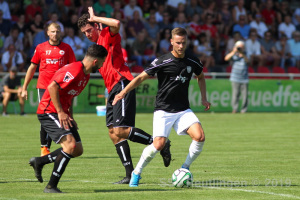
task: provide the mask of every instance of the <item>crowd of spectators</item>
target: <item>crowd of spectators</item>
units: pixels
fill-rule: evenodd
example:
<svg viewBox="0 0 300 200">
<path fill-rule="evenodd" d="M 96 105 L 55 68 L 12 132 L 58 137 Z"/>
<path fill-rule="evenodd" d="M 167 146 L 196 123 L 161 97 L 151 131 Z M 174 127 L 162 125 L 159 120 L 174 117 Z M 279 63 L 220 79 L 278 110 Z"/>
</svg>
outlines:
<svg viewBox="0 0 300 200">
<path fill-rule="evenodd" d="M 288 66 L 294 66 L 300 68 L 300 6 L 297 0 L 218 0 L 214 1 L 206 0 L 8 0 L 0 0 L 0 71 L 9 71 L 10 66 L 17 66 L 19 70 L 25 72 L 30 63 L 36 45 L 47 40 L 44 31 L 45 26 L 51 22 L 56 22 L 61 25 L 63 36 L 62 40 L 71 46 L 77 58 L 81 59 L 91 42 L 78 30 L 77 20 L 82 14 L 87 12 L 88 6 L 93 6 L 96 14 L 100 16 L 117 18 L 121 23 L 120 33 L 122 38 L 122 45 L 128 56 L 128 62 L 144 67 L 156 57 L 169 51 L 171 47 L 169 40 L 171 30 L 175 27 L 182 27 L 187 29 L 189 34 L 189 45 L 188 50 L 200 59 L 208 69 L 208 71 L 225 71 L 223 66 L 230 64 L 224 60 L 224 56 L 231 51 L 236 41 L 241 40 L 245 42 L 246 54 L 249 60 L 249 65 L 255 69 L 261 65 L 269 67 L 280 66 L 286 70 Z"/>
</svg>

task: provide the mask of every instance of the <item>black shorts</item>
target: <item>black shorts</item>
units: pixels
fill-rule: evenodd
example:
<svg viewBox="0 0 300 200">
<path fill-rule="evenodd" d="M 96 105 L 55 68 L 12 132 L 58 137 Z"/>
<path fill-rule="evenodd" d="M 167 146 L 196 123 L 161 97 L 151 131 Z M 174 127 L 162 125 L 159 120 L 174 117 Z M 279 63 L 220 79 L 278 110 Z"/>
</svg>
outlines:
<svg viewBox="0 0 300 200">
<path fill-rule="evenodd" d="M 126 87 L 130 81 L 126 80 L 122 80 L 124 81 L 119 81 L 113 88 L 110 92 L 107 100 L 106 117 L 106 122 L 107 126 L 113 125 L 113 127 L 133 127 L 135 126 L 136 104 L 136 94 L 135 90 L 130 91 L 129 93 L 125 95 L 125 98 L 119 101 L 118 101 L 116 105 L 112 106 L 112 103 L 116 94 L 120 93 L 120 91 Z"/>
<path fill-rule="evenodd" d="M 77 142 L 81 142 L 81 139 L 79 134 L 74 124 L 73 127 L 70 127 L 70 130 L 66 130 L 63 128 L 61 128 L 57 113 L 47 113 L 45 114 L 38 114 L 38 118 L 41 124 L 42 128 L 47 132 L 49 136 L 54 142 L 58 144 L 63 136 L 65 136 L 69 134 L 72 134 L 76 141 Z"/>
</svg>

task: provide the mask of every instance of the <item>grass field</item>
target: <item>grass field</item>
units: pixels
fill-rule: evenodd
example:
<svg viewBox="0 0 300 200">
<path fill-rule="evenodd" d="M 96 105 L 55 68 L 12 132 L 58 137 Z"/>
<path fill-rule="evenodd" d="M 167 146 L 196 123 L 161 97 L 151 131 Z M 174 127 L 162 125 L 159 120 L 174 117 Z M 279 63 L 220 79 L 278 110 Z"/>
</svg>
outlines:
<svg viewBox="0 0 300 200">
<path fill-rule="evenodd" d="M 267 199 L 300 199 L 300 114 L 296 113 L 263 113 L 231 114 L 196 113 L 203 125 L 206 136 L 206 142 L 202 153 L 190 168 L 194 178 L 194 184 L 192 188 L 186 189 L 179 189 L 171 186 L 171 176 L 174 170 L 180 167 L 185 159 L 191 141 L 188 136 L 177 136 L 173 130 L 171 136 L 171 149 L 174 160 L 168 168 L 163 167 L 163 163 L 159 153 L 144 170 L 139 188 L 131 188 L 126 185 L 114 185 L 110 183 L 120 180 L 124 172 L 115 150 L 108 136 L 104 117 L 99 117 L 94 114 L 76 114 L 75 118 L 79 126 L 79 131 L 84 145 L 84 154 L 80 157 L 71 160 L 58 186 L 65 194 L 44 194 L 43 190 L 49 179 L 53 164 L 46 165 L 43 171 L 44 183 L 40 183 L 35 179 L 33 169 L 27 164 L 30 157 L 39 155 L 39 124 L 36 115 L 0 117 L 0 200 L 26 199 L 30 200 L 41 199 L 45 200 L 52 199 L 121 199 L 149 199 L 153 200 L 160 199 L 236 199 L 240 200 Z M 137 114 L 137 126 L 152 133 L 152 114 Z M 137 163 L 144 146 L 130 142 L 132 156 L 134 164 Z M 53 143 L 52 150 L 60 146 Z"/>
</svg>

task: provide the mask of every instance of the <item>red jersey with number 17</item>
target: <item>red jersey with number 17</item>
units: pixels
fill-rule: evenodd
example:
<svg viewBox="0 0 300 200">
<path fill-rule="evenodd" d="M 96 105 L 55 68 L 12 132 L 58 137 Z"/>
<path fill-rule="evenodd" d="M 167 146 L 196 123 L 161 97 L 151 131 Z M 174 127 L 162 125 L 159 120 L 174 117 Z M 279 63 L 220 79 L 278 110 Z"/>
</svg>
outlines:
<svg viewBox="0 0 300 200">
<path fill-rule="evenodd" d="M 31 62 L 37 65 L 39 64 L 39 74 L 37 84 L 37 88 L 44 89 L 46 89 L 52 77 L 56 71 L 67 64 L 71 63 L 76 61 L 75 55 L 71 47 L 67 44 L 63 42 L 59 42 L 61 43 L 57 45 L 51 45 L 48 40 L 45 42 L 40 44 L 36 46 L 35 52 L 31 60 Z"/>
<path fill-rule="evenodd" d="M 89 80 L 90 74 L 86 75 L 83 70 L 83 66 L 82 62 L 78 61 L 67 65 L 58 70 L 54 75 L 49 83 L 54 81 L 60 86 L 59 92 L 60 102 L 64 112 L 70 115 L 69 110 L 73 98 L 81 93 L 85 87 Z M 54 105 L 51 99 L 48 89 L 47 88 L 40 102 L 37 110 L 37 114 L 52 113 L 57 113 Z"/>
<path fill-rule="evenodd" d="M 104 80 L 105 85 L 109 93 L 115 84 L 119 82 L 121 78 L 125 78 L 131 81 L 133 77 L 128 66 L 126 66 L 123 56 L 122 51 L 121 42 L 121 38 L 119 33 L 115 34 L 110 33 L 109 28 L 110 27 L 107 27 L 103 29 L 99 35 L 97 42 L 98 45 L 101 45 L 105 47 L 108 52 L 107 58 L 106 59 L 103 65 L 99 70 L 99 71 L 102 76 Z"/>
</svg>

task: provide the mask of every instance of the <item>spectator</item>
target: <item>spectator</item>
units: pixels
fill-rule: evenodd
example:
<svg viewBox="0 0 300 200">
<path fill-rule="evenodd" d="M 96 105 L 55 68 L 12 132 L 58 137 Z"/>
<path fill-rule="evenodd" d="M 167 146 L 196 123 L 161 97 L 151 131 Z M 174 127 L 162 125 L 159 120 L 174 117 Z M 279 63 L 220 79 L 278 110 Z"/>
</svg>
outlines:
<svg viewBox="0 0 300 200">
<path fill-rule="evenodd" d="M 297 27 L 300 23 L 300 8 L 296 8 L 293 14 L 293 24 Z"/>
<path fill-rule="evenodd" d="M 139 32 L 143 32 L 146 31 L 143 23 L 140 17 L 140 15 L 139 11 L 135 10 L 133 14 L 133 19 L 129 20 L 127 26 L 127 42 L 128 42 L 130 46 L 136 37 L 137 39 L 137 35 Z"/>
<path fill-rule="evenodd" d="M 233 35 L 233 37 L 229 39 L 227 43 L 226 48 L 225 54 L 227 54 L 233 50 L 234 46 L 237 41 L 241 41 L 243 40 L 241 35 L 240 32 L 234 32 Z"/>
<path fill-rule="evenodd" d="M 81 5 L 78 9 L 78 16 L 84 15 L 83 14 L 88 12 L 88 7 L 92 7 L 93 5 L 93 0 L 83 0 L 82 4 Z"/>
<path fill-rule="evenodd" d="M 113 9 L 111 5 L 107 3 L 107 0 L 98 0 L 94 5 L 93 7 L 96 14 L 98 15 L 103 11 L 107 12 L 106 13 L 106 16 L 105 17 L 111 18 L 111 14 L 113 11 Z"/>
<path fill-rule="evenodd" d="M 277 31 L 276 28 L 276 12 L 273 8 L 273 0 L 267 0 L 266 3 L 266 7 L 261 11 L 262 17 L 262 21 L 264 21 L 268 28 L 269 29 L 273 31 L 273 32 Z"/>
<path fill-rule="evenodd" d="M 274 67 L 275 66 L 279 66 L 280 62 L 280 57 L 277 53 L 275 45 L 275 43 L 272 38 L 272 34 L 271 31 L 266 31 L 263 38 L 260 43 L 261 43 L 261 54 L 262 52 L 261 58 L 263 62 L 262 63 L 265 67 L 268 63 L 272 63 Z"/>
<path fill-rule="evenodd" d="M 230 53 L 225 56 L 225 60 L 228 61 L 232 60 L 233 61 L 231 74 L 230 75 L 230 80 L 232 83 L 232 113 L 234 113 L 238 112 L 239 102 L 240 94 L 242 98 L 242 100 L 241 113 L 245 113 L 247 111 L 248 103 L 248 86 L 249 82 L 248 73 L 248 69 L 247 62 L 248 64 L 248 59 L 245 53 L 245 45 L 243 41 L 237 41 L 233 49 Z"/>
<path fill-rule="evenodd" d="M 280 39 L 280 40 L 275 43 L 276 50 L 278 54 L 280 57 L 280 66 L 284 69 L 287 63 L 290 67 L 292 65 L 291 60 L 291 50 L 289 44 L 287 42 L 287 36 L 283 34 Z"/>
<path fill-rule="evenodd" d="M 19 34 L 20 32 L 18 28 L 16 27 L 12 27 L 11 32 L 10 30 L 10 35 L 5 39 L 4 44 L 4 50 L 7 50 L 10 44 L 13 44 L 15 46 L 16 50 L 20 52 L 23 56 L 24 54 L 24 47 L 23 42 L 21 38 L 19 38 Z"/>
<path fill-rule="evenodd" d="M 220 22 L 216 21 L 218 20 L 218 12 L 216 10 L 216 2 L 214 1 L 210 1 L 210 3 L 209 3 L 207 8 L 206 8 L 202 14 L 201 18 L 203 22 L 204 21 L 205 23 L 207 15 L 209 14 L 211 16 L 212 20 L 211 19 L 212 23 L 216 24 Z"/>
<path fill-rule="evenodd" d="M 64 0 L 57 0 L 52 4 L 48 7 L 50 8 L 44 9 L 44 20 L 48 21 L 47 20 L 49 19 L 54 22 L 59 21 L 63 23 L 67 22 L 68 18 L 69 18 L 68 13 L 68 6 L 67 8 L 64 4 Z M 56 21 L 53 20 L 53 13 L 56 13 L 57 17 Z M 63 33 L 63 30 L 62 31 Z"/>
<path fill-rule="evenodd" d="M 256 14 L 260 14 L 259 6 L 257 5 L 257 1 L 251 1 L 249 10 L 247 12 L 248 21 L 249 23 L 255 20 L 255 18 Z"/>
<path fill-rule="evenodd" d="M 12 24 L 16 23 L 18 21 L 19 17 L 20 14 L 23 13 L 24 13 L 23 5 L 22 1 L 19 1 L 12 3 L 10 6 L 11 20 Z"/>
<path fill-rule="evenodd" d="M 88 48 L 84 45 L 86 44 L 81 40 L 81 38 L 76 35 L 74 29 L 72 27 L 68 27 L 66 33 L 67 31 L 67 35 L 63 40 L 63 42 L 69 44 L 71 47 L 75 55 L 77 61 L 78 60 L 82 60 L 84 56 L 85 52 L 84 53 L 84 49 Z"/>
<path fill-rule="evenodd" d="M 11 20 L 11 16 L 10 12 L 9 5 L 5 0 L 0 0 L 0 10 L 2 10 L 3 14 L 3 19 Z"/>
<path fill-rule="evenodd" d="M 292 56 L 291 58 L 292 64 L 292 66 L 296 66 L 299 70 L 300 68 L 300 33 L 299 31 L 295 31 L 293 34 L 293 38 L 288 40 L 288 43 L 290 47 Z"/>
<path fill-rule="evenodd" d="M 17 71 L 18 71 L 16 67 L 11 67 L 8 74 L 4 76 L 0 84 L 0 101 L 2 102 L 3 106 L 2 116 L 8 116 L 7 112 L 7 108 L 9 101 L 15 101 L 18 99 L 19 99 L 20 109 L 20 115 L 25 115 L 24 110 L 24 100 L 21 96 L 21 90 L 22 92 L 21 83 L 21 79 L 18 75 L 17 77 Z"/>
<path fill-rule="evenodd" d="M 3 71 L 7 72 L 13 66 L 17 67 L 18 71 L 25 71 L 24 66 L 25 64 L 22 55 L 19 51 L 17 51 L 14 45 L 15 44 L 10 44 L 8 47 L 7 51 L 4 52 L 2 58 L 1 62 L 3 69 Z"/>
<path fill-rule="evenodd" d="M 165 29 L 171 29 L 172 31 L 173 27 L 172 23 L 170 23 L 170 16 L 168 12 L 166 10 L 163 14 L 163 21 L 159 22 L 158 24 L 161 31 Z"/>
<path fill-rule="evenodd" d="M 159 37 L 159 27 L 156 21 L 156 18 L 154 13 L 152 14 L 150 14 L 149 18 L 145 23 L 145 28 L 148 34 L 153 41 L 158 41 Z"/>
<path fill-rule="evenodd" d="M 75 13 L 71 13 L 70 16 L 69 20 L 68 21 L 68 22 L 64 25 L 73 29 L 75 34 L 76 35 L 78 36 L 79 29 L 77 23 L 78 19 L 78 15 L 74 12 Z"/>
<path fill-rule="evenodd" d="M 249 60 L 249 62 L 250 66 L 254 67 L 258 65 L 260 66 L 262 65 L 261 50 L 261 46 L 257 38 L 257 34 L 256 30 L 252 30 L 250 33 L 250 35 L 249 39 L 246 40 L 245 44 L 246 54 Z"/>
<path fill-rule="evenodd" d="M 220 22 L 219 29 L 220 33 L 226 36 L 229 36 L 230 32 L 230 28 L 231 29 L 233 24 L 232 15 L 229 9 L 229 2 L 228 0 L 224 0 L 222 3 L 222 7 L 218 14 L 218 21 Z"/>
<path fill-rule="evenodd" d="M 152 41 L 148 38 L 146 36 L 145 32 L 138 32 L 138 34 L 137 39 L 133 42 L 132 47 L 131 60 L 136 61 L 138 66 L 143 66 L 143 63 L 147 64 L 146 65 L 151 62 L 156 58 L 155 54 L 157 46 L 157 44 L 153 41 Z"/>
<path fill-rule="evenodd" d="M 202 32 L 201 28 L 200 19 L 200 15 L 196 13 L 195 13 L 192 18 L 192 20 L 188 23 L 188 27 L 189 37 L 192 39 L 196 39 L 197 36 Z"/>
<path fill-rule="evenodd" d="M 288 38 L 289 39 L 293 38 L 292 37 L 292 33 L 297 30 L 296 29 L 295 25 L 291 23 L 292 18 L 291 17 L 290 15 L 286 15 L 284 18 L 284 22 L 280 23 L 278 27 L 279 36 L 280 38 L 281 34 L 285 34 Z"/>
<path fill-rule="evenodd" d="M 176 13 L 178 6 L 180 3 L 184 4 L 187 2 L 184 0 L 167 0 L 167 3 L 166 3 L 168 11 L 172 16 L 174 18 L 176 17 L 178 13 Z"/>
<path fill-rule="evenodd" d="M 280 2 L 280 9 L 278 9 L 276 19 L 277 17 L 277 21 L 279 25 L 280 24 L 284 22 L 285 21 L 285 17 L 288 16 L 292 16 L 293 14 L 290 8 L 289 7 L 289 2 L 286 0 L 284 0 Z"/>
<path fill-rule="evenodd" d="M 241 14 L 243 16 L 244 16 L 246 24 L 247 22 L 248 24 L 247 13 L 247 12 L 244 6 L 244 0 L 238 0 L 237 3 L 237 5 L 232 9 L 232 13 L 233 21 L 234 23 L 238 23 L 240 19 Z"/>
<path fill-rule="evenodd" d="M 268 29 L 265 23 L 261 21 L 262 17 L 261 19 L 261 14 L 259 13 L 257 13 L 253 15 L 253 19 L 250 23 L 250 27 L 251 29 L 255 29 L 257 32 L 259 37 L 262 38 L 264 37 L 264 34 Z"/>
<path fill-rule="evenodd" d="M 246 17 L 245 15 L 241 15 L 240 14 L 238 23 L 233 26 L 233 32 L 240 32 L 240 33 L 243 38 L 243 39 L 247 39 L 249 35 L 250 30 L 250 26 L 246 23 Z"/>
<path fill-rule="evenodd" d="M 35 17 L 34 15 L 34 19 L 29 25 L 29 30 L 31 33 L 32 37 L 36 37 L 34 36 L 39 32 L 43 31 L 44 29 L 44 24 L 43 22 L 41 13 L 36 13 Z"/>
<path fill-rule="evenodd" d="M 31 4 L 30 4 L 26 7 L 25 12 L 26 20 L 25 18 L 26 23 L 29 23 L 33 21 L 36 14 L 37 13 L 42 13 L 42 9 L 40 5 L 39 4 L 39 0 L 31 0 Z"/>
<path fill-rule="evenodd" d="M 159 42 L 159 51 L 158 51 L 160 55 L 162 55 L 168 53 L 170 50 L 171 45 L 170 41 L 171 37 L 171 29 L 164 29 L 161 33 L 161 34 Z"/>
<path fill-rule="evenodd" d="M 9 35 L 10 31 L 12 25 L 10 20 L 6 19 L 3 18 L 3 12 L 0 8 L 0 37 L 2 36 L 7 37 Z"/>
<path fill-rule="evenodd" d="M 116 14 L 113 13 L 119 12 L 121 13 L 121 17 L 117 20 L 122 20 L 120 21 L 124 23 L 125 21 L 124 11 L 122 7 L 122 3 L 121 0 L 115 0 L 113 4 L 113 11 L 112 16 Z"/>
<path fill-rule="evenodd" d="M 206 36 L 207 36 L 209 42 L 212 43 L 215 50 L 215 51 L 219 51 L 220 43 L 220 35 L 219 35 L 217 27 L 213 24 L 213 16 L 211 14 L 207 14 L 205 18 L 205 23 L 201 26 L 201 30 L 206 32 Z"/>
<path fill-rule="evenodd" d="M 60 25 L 61 29 L 61 33 L 62 37 L 64 36 L 65 32 L 63 23 L 59 21 L 59 17 L 57 13 L 53 12 L 51 15 L 50 20 L 46 23 L 47 25 L 51 23 L 56 23 Z"/>
<path fill-rule="evenodd" d="M 193 16 L 196 14 L 200 15 L 200 17 L 203 12 L 203 10 L 201 6 L 199 5 L 197 0 L 190 0 L 190 1 L 185 7 L 185 15 L 186 15 L 188 20 L 192 20 Z"/>
<path fill-rule="evenodd" d="M 212 49 L 210 44 L 205 33 L 201 33 L 193 43 L 194 48 L 193 49 L 194 55 L 196 55 L 203 64 L 205 66 L 210 70 L 208 71 L 212 71 L 212 69 L 215 65 L 215 61 L 212 55 Z"/>
<path fill-rule="evenodd" d="M 124 13 L 125 17 L 128 21 L 134 18 L 134 12 L 136 11 L 138 12 L 140 17 L 144 16 L 143 15 L 142 9 L 137 5 L 137 1 L 135 0 L 130 0 L 129 3 L 130 4 L 127 4 L 124 8 Z"/>
<path fill-rule="evenodd" d="M 184 29 L 188 27 L 188 23 L 186 21 L 186 17 L 184 13 L 185 12 L 181 12 L 180 14 L 179 12 L 176 19 L 173 23 L 173 27 L 179 27 L 184 28 Z"/>
<path fill-rule="evenodd" d="M 152 4 L 153 3 L 149 1 L 151 0 L 144 0 L 143 7 L 142 5 L 143 18 L 145 19 L 149 19 L 150 16 L 153 9 L 153 13 L 152 14 L 156 13 L 155 12 L 154 8 Z"/>
<path fill-rule="evenodd" d="M 163 4 L 159 4 L 156 12 L 155 13 L 156 20 L 158 23 L 163 21 L 163 16 L 165 9 L 165 5 Z"/>
</svg>

